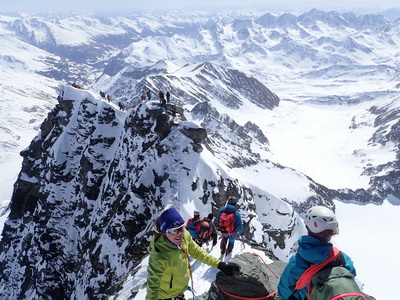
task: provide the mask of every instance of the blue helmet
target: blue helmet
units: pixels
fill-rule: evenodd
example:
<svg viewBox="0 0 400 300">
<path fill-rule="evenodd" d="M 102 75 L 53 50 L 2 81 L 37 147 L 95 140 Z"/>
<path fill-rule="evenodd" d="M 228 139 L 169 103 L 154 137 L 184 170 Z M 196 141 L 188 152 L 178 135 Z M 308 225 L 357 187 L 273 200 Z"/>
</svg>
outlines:
<svg viewBox="0 0 400 300">
<path fill-rule="evenodd" d="M 227 203 L 234 206 L 237 204 L 238 200 L 239 199 L 235 197 L 231 197 L 229 198 Z"/>
</svg>

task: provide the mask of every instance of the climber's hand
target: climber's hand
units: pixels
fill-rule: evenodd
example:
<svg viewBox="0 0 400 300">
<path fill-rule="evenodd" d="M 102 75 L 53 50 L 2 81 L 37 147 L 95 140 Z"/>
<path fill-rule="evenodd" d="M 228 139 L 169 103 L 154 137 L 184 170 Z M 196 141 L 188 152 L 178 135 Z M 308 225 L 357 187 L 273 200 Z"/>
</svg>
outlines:
<svg viewBox="0 0 400 300">
<path fill-rule="evenodd" d="M 218 265 L 218 269 L 225 273 L 227 275 L 232 276 L 234 272 L 239 272 L 240 270 L 240 266 L 235 263 L 230 263 L 220 262 Z"/>
</svg>

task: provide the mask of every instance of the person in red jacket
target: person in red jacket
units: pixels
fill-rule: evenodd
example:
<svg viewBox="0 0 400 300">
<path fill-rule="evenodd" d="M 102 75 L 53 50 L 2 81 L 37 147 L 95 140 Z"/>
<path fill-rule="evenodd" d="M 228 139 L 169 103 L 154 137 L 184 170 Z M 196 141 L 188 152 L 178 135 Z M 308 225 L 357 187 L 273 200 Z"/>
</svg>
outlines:
<svg viewBox="0 0 400 300">
<path fill-rule="evenodd" d="M 200 225 L 198 221 L 200 220 L 200 213 L 198 210 L 194 210 L 194 214 L 193 218 L 188 219 L 186 226 L 186 230 L 188 230 L 194 240 L 195 239 L 197 238 L 197 233 L 200 228 Z"/>
<path fill-rule="evenodd" d="M 208 246 L 208 242 L 212 240 L 213 241 L 212 245 L 213 247 L 216 245 L 217 241 L 217 233 L 214 223 L 213 225 L 213 220 L 214 216 L 210 213 L 207 217 L 205 217 L 202 219 L 194 222 L 193 224 L 196 228 L 200 223 L 200 227 L 197 231 L 197 237 L 194 239 L 199 246 L 202 246 L 205 242 Z"/>
</svg>

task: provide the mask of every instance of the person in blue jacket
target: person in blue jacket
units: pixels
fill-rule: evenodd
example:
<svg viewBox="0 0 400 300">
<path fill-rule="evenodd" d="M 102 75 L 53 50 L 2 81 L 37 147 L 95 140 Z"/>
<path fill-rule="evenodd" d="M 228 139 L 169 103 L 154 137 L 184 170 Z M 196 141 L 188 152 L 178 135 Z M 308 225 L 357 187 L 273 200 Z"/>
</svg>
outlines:
<svg viewBox="0 0 400 300">
<path fill-rule="evenodd" d="M 195 239 L 197 238 L 197 233 L 200 228 L 200 224 L 201 223 L 197 222 L 201 220 L 200 216 L 200 212 L 198 210 L 194 210 L 193 214 L 193 218 L 188 219 L 186 226 L 186 230 L 188 230 L 194 240 Z"/>
<path fill-rule="evenodd" d="M 307 293 L 308 285 L 301 289 L 295 290 L 296 283 L 305 270 L 314 264 L 319 264 L 325 261 L 332 250 L 333 246 L 330 242 L 331 238 L 338 233 L 338 222 L 335 213 L 331 210 L 322 206 L 315 206 L 308 210 L 305 220 L 305 224 L 308 231 L 308 235 L 300 237 L 298 241 L 298 247 L 297 252 L 289 261 L 280 278 L 278 286 L 278 295 L 280 299 L 293 300 L 307 300 Z M 351 259 L 345 253 L 341 252 L 343 255 L 344 263 L 343 267 L 347 269 L 356 277 L 356 272 Z"/>
<path fill-rule="evenodd" d="M 239 212 L 236 208 L 237 198 L 231 197 L 228 201 L 227 205 L 221 208 L 218 213 L 216 219 L 217 226 L 221 227 L 220 226 L 221 222 L 221 217 L 224 212 L 229 214 L 233 214 L 233 230 L 230 232 L 225 232 L 221 231 L 222 233 L 222 239 L 220 245 L 221 255 L 229 255 L 232 251 L 234 247 L 235 237 L 239 234 L 243 237 L 244 231 L 243 233 L 243 228 L 241 216 Z"/>
</svg>

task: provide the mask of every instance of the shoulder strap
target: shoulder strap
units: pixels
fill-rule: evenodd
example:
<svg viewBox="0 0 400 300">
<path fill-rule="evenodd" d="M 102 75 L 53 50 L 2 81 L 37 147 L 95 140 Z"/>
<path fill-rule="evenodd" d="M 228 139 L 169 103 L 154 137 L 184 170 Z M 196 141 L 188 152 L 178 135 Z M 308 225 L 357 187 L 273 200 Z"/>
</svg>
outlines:
<svg viewBox="0 0 400 300">
<path fill-rule="evenodd" d="M 351 293 L 346 293 L 340 294 L 330 299 L 333 300 L 339 300 L 344 298 L 342 297 L 352 297 L 350 296 L 360 297 L 364 299 L 366 299 L 366 297 L 362 294 L 354 292 L 349 292 Z"/>
<path fill-rule="evenodd" d="M 340 250 L 338 257 L 338 259 L 336 261 L 336 266 L 346 267 L 345 266 L 346 264 L 344 256 L 342 252 Z"/>
<path fill-rule="evenodd" d="M 200 223 L 202 223 L 203 220 L 200 219 L 195 221 L 192 220 L 192 222 L 195 226 L 196 225 Z"/>
<path fill-rule="evenodd" d="M 187 251 L 184 247 L 180 245 L 181 246 L 178 246 L 185 254 L 187 258 L 188 262 L 188 266 L 191 282 L 191 287 L 194 291 L 193 285 L 194 286 L 193 278 L 192 273 L 192 268 L 190 264 L 190 257 Z"/>
<path fill-rule="evenodd" d="M 338 258 L 339 254 L 340 251 L 335 247 L 333 247 L 326 260 L 323 262 L 319 264 L 315 264 L 306 269 L 296 282 L 295 289 L 295 290 L 299 290 L 305 287 L 309 284 L 316 273 L 318 272 L 328 264 L 333 261 L 334 261 Z"/>
</svg>

